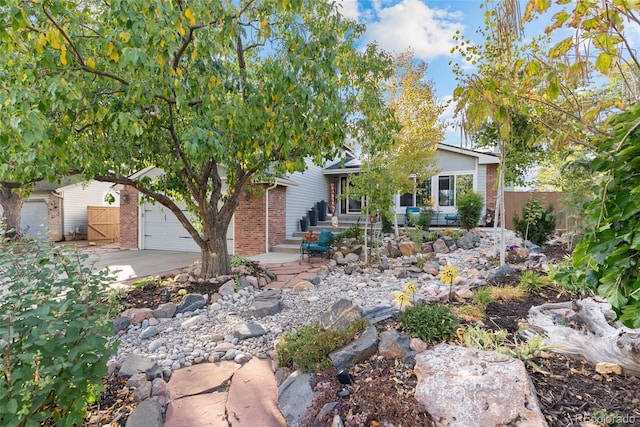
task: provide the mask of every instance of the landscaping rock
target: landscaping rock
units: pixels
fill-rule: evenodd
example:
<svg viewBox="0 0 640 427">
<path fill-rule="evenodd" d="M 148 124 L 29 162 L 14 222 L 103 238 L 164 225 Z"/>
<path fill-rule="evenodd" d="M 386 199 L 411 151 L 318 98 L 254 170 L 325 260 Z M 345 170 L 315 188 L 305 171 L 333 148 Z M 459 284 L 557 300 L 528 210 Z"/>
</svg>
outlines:
<svg viewBox="0 0 640 427">
<path fill-rule="evenodd" d="M 162 372 L 160 366 L 154 361 L 146 357 L 133 354 L 127 355 L 122 364 L 118 373 L 118 377 L 125 378 L 129 378 L 134 375 L 140 373 L 146 374 L 148 379 L 151 380 L 162 377 Z"/>
<path fill-rule="evenodd" d="M 113 321 L 113 330 L 114 334 L 118 334 L 118 332 L 126 330 L 131 324 L 131 319 L 128 317 L 120 316 L 122 317 L 115 318 Z"/>
<path fill-rule="evenodd" d="M 389 359 L 403 359 L 410 350 L 409 344 L 410 340 L 409 336 L 401 333 L 394 329 L 386 330 L 380 333 L 380 340 L 378 346 L 378 353 L 379 355 Z"/>
<path fill-rule="evenodd" d="M 402 256 L 411 256 L 416 254 L 416 246 L 415 242 L 411 241 L 403 241 L 398 244 L 398 247 Z"/>
<path fill-rule="evenodd" d="M 329 309 L 321 314 L 319 318 L 319 323 L 324 329 L 343 330 L 348 328 L 353 322 L 362 318 L 362 310 L 353 304 L 352 301 L 343 298 L 334 303 Z"/>
<path fill-rule="evenodd" d="M 153 312 L 153 316 L 158 319 L 165 318 L 172 318 L 175 314 L 177 309 L 177 305 L 173 302 L 170 302 L 159 305 Z"/>
<path fill-rule="evenodd" d="M 256 296 L 251 304 L 247 309 L 247 315 L 255 317 L 263 317 L 276 314 L 282 311 L 283 307 L 281 296 L 281 289 L 273 289 L 271 290 L 267 290 L 262 292 Z"/>
<path fill-rule="evenodd" d="M 142 324 L 143 320 L 148 319 L 153 317 L 153 311 L 149 308 L 130 308 L 126 310 L 120 315 L 123 317 L 128 317 L 131 321 L 131 325 L 137 325 Z"/>
<path fill-rule="evenodd" d="M 433 242 L 433 248 L 435 253 L 449 253 L 450 251 L 449 247 L 445 242 L 445 241 L 441 239 L 437 239 L 437 240 Z"/>
<path fill-rule="evenodd" d="M 260 324 L 253 322 L 248 322 L 238 326 L 234 332 L 234 337 L 241 340 L 254 337 L 258 337 L 266 334 L 266 330 Z"/>
<path fill-rule="evenodd" d="M 510 276 L 516 275 L 516 270 L 512 267 L 506 264 L 505 265 L 493 269 L 489 271 L 485 280 L 490 281 L 500 279 Z"/>
<path fill-rule="evenodd" d="M 371 325 L 365 329 L 357 339 L 344 347 L 330 353 L 329 356 L 337 370 L 350 368 L 356 364 L 363 362 L 376 353 L 378 346 L 378 335 L 375 326 Z"/>
<path fill-rule="evenodd" d="M 183 313 L 191 311 L 194 311 L 198 309 L 203 308 L 206 303 L 206 299 L 203 295 L 197 294 L 187 294 L 183 299 L 176 309 L 176 314 Z"/>
<path fill-rule="evenodd" d="M 285 380 L 279 388 L 277 397 L 278 407 L 288 423 L 290 427 L 298 427 L 306 416 L 315 398 L 315 394 L 311 386 L 312 374 L 304 373 L 300 371 L 295 371 Z"/>
<path fill-rule="evenodd" d="M 538 427 L 547 425 L 542 413 L 526 369 L 522 361 L 496 352 L 490 352 L 445 344 L 440 344 L 417 355 L 415 369 L 418 380 L 415 397 L 431 415 L 438 426 L 463 427 L 471 426 L 486 427 L 503 426 L 526 427 Z"/>
<path fill-rule="evenodd" d="M 127 418 L 126 427 L 163 427 L 162 407 L 157 398 L 151 398 L 145 400 L 138 405 Z"/>
</svg>

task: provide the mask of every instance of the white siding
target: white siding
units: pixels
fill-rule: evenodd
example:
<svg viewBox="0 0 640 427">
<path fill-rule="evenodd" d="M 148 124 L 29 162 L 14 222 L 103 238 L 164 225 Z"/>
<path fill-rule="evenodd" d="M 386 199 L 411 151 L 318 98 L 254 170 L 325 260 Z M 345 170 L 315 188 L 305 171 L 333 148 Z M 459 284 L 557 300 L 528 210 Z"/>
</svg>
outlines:
<svg viewBox="0 0 640 427">
<path fill-rule="evenodd" d="M 311 160 L 306 159 L 307 169 L 304 173 L 297 172 L 287 177 L 300 185 L 286 188 L 286 203 L 287 207 L 286 218 L 286 235 L 289 236 L 299 230 L 299 220 L 318 202 L 322 200 L 329 202 L 329 180 L 322 173 L 322 168 L 313 164 Z"/>
<path fill-rule="evenodd" d="M 437 166 L 440 171 L 439 175 L 447 175 L 448 172 L 475 170 L 476 168 L 476 158 L 472 156 L 463 154 L 454 153 L 442 150 L 437 150 Z"/>
<path fill-rule="evenodd" d="M 64 187 L 59 190 L 63 197 L 63 235 L 69 235 L 74 233 L 83 234 L 87 234 L 87 206 L 119 206 L 119 196 L 116 191 L 112 189 L 113 184 L 95 181 L 88 181 L 90 182 L 80 183 Z M 107 194 L 112 194 L 116 200 L 113 204 L 109 204 L 105 199 Z"/>
<path fill-rule="evenodd" d="M 479 165 L 478 169 L 477 182 L 477 187 L 475 191 L 479 192 L 479 193 L 483 194 L 484 198 L 484 206 L 482 211 L 481 222 L 482 223 L 484 222 L 484 218 L 486 211 L 486 203 L 487 197 L 486 193 L 487 171 L 487 165 Z"/>
</svg>

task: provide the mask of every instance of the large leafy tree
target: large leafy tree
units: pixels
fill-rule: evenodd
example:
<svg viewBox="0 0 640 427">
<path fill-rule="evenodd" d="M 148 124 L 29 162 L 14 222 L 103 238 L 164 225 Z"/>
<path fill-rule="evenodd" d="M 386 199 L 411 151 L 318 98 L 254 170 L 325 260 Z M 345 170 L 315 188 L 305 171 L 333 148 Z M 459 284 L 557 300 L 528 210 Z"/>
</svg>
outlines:
<svg viewBox="0 0 640 427">
<path fill-rule="evenodd" d="M 387 77 L 392 65 L 389 58 L 372 45 L 360 53 L 353 45 L 364 28 L 344 18 L 334 4 L 320 0 L 261 0 L 229 1 L 132 0 L 60 2 L 56 1 L 25 2 L 9 0 L 13 25 L 0 30 L 4 50 L 19 50 L 35 58 L 33 68 L 16 70 L 42 82 L 42 96 L 51 99 L 51 108 L 58 113 L 57 125 L 73 134 L 74 163 L 90 178 L 133 186 L 144 195 L 171 210 L 201 249 L 203 277 L 230 272 L 225 234 L 241 196 L 253 184 L 274 174 L 304 170 L 306 156 L 319 163 L 338 154 L 347 133 L 357 140 L 365 140 L 375 145 L 388 140 L 387 121 L 391 119 L 382 101 L 380 82 Z M 154 178 L 130 179 L 133 172 L 147 167 L 158 167 L 165 173 Z M 185 203 L 195 220 L 183 213 L 178 203 Z M 20 91 L 18 78 L 10 91 Z"/>
<path fill-rule="evenodd" d="M 0 204 L 8 238 L 19 235 L 23 201 L 32 189 L 34 183 L 40 180 L 56 181 L 61 175 L 71 173 L 69 149 L 63 146 L 67 134 L 64 129 L 54 124 L 56 116 L 47 97 L 40 96 L 41 92 L 47 89 L 35 73 L 29 72 L 34 66 L 34 59 L 30 52 L 22 50 L 17 46 L 11 47 L 1 40 L 0 81 L 0 166 Z M 0 30 L 0 35 L 12 23 L 4 21 L 13 18 L 12 14 L 2 12 L 3 20 Z"/>
</svg>

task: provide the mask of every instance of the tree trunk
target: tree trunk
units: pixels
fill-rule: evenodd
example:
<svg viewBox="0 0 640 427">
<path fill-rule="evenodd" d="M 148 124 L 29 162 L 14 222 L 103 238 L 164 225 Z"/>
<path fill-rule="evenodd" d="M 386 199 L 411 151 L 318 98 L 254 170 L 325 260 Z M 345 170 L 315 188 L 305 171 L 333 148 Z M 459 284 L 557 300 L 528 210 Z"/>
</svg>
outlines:
<svg viewBox="0 0 640 427">
<path fill-rule="evenodd" d="M 13 191 L 13 189 L 2 186 L 0 186 L 0 204 L 3 209 L 3 214 L 2 216 L 4 220 L 6 229 L 6 237 L 13 239 L 20 236 L 21 213 L 24 200 L 19 194 Z"/>
<path fill-rule="evenodd" d="M 582 357 L 594 365 L 601 362 L 617 363 L 627 375 L 640 375 L 640 332 L 617 324 L 613 326 L 609 323 L 609 319 L 613 318 L 614 314 L 607 302 L 597 302 L 590 298 L 586 298 L 575 302 L 547 303 L 530 309 L 527 323 L 534 328 L 525 330 L 523 334 L 528 338 L 539 333 L 545 334 L 544 344 L 551 346 L 550 350 L 568 355 Z"/>
<path fill-rule="evenodd" d="M 200 278 L 207 279 L 220 275 L 227 275 L 231 273 L 227 247 L 226 231 L 226 227 L 222 230 L 223 226 L 218 226 L 215 232 L 211 233 L 211 236 L 209 240 L 205 242 L 205 247 L 201 247 L 201 271 Z"/>
</svg>

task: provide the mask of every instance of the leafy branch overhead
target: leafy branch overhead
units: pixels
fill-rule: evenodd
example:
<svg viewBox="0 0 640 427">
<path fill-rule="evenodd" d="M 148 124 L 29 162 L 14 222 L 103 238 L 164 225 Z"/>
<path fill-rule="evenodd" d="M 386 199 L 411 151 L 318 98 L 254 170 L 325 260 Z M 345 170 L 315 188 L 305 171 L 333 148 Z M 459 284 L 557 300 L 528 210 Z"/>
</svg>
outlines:
<svg viewBox="0 0 640 427">
<path fill-rule="evenodd" d="M 386 144 L 393 119 L 382 102 L 381 83 L 391 72 L 391 59 L 373 45 L 359 53 L 353 45 L 365 28 L 340 16 L 334 4 L 316 0 L 189 1 L 135 0 L 27 3 L 9 0 L 13 23 L 0 29 L 2 53 L 27 59 L 1 70 L 10 77 L 4 84 L 11 95 L 26 89 L 43 100 L 55 116 L 55 124 L 66 137 L 59 142 L 70 152 L 69 162 L 81 166 L 85 176 L 107 181 L 133 185 L 145 195 L 170 209 L 202 250 L 203 274 L 224 273 L 229 269 L 226 253 L 226 231 L 243 191 L 255 182 L 267 182 L 274 175 L 303 170 L 308 157 L 318 163 L 334 157 L 342 148 L 346 135 L 375 144 Z M 130 180 L 131 173 L 153 166 L 164 172 L 147 179 Z M 185 204 L 195 220 L 180 209 L 179 202 Z M 37 89 L 28 89 L 28 83 L 39 82 Z M 43 119 L 37 123 L 44 128 L 49 121 Z"/>
</svg>

